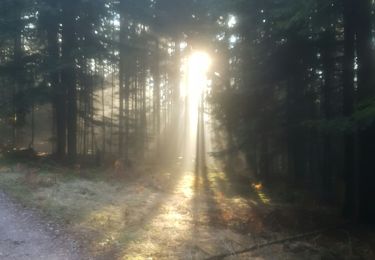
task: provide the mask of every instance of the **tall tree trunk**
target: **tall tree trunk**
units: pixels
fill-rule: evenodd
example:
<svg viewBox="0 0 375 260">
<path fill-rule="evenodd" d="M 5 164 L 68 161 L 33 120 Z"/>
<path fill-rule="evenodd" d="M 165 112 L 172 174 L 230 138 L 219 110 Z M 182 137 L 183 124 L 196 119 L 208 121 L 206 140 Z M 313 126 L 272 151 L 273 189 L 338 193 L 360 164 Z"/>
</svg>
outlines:
<svg viewBox="0 0 375 260">
<path fill-rule="evenodd" d="M 83 82 L 83 98 L 82 96 L 83 102 L 83 138 L 82 136 L 83 155 L 87 155 L 88 147 L 88 128 L 89 108 L 89 101 L 90 97 L 89 92 L 89 83 L 86 76 L 82 72 Z M 86 65 L 85 62 L 82 62 L 82 67 L 85 73 L 87 73 Z"/>
<path fill-rule="evenodd" d="M 358 62 L 358 97 L 361 106 L 372 100 L 375 96 L 374 77 L 374 53 L 372 49 L 372 22 L 371 18 L 372 2 L 371 0 L 358 0 L 356 2 L 358 6 L 358 12 L 356 15 L 357 26 L 356 31 Z M 359 198 L 360 202 L 359 207 L 359 218 L 365 222 L 375 222 L 375 205 L 372 200 L 375 196 L 375 165 L 373 161 L 373 156 L 375 153 L 375 123 L 371 122 L 368 126 L 364 126 L 359 133 L 359 185 L 360 191 Z"/>
<path fill-rule="evenodd" d="M 31 142 L 30 140 L 29 148 L 34 148 L 35 132 L 35 106 L 36 105 L 32 104 L 31 111 Z"/>
<path fill-rule="evenodd" d="M 322 108 L 323 118 L 328 121 L 332 119 L 333 115 L 332 110 L 332 96 L 333 88 L 335 63 L 333 55 L 334 55 L 334 47 L 335 41 L 333 31 L 328 30 L 322 34 L 323 45 L 322 52 L 323 71 L 324 79 L 322 87 Z M 322 167 L 320 172 L 321 176 L 322 183 L 321 188 L 321 194 L 323 198 L 332 202 L 333 196 L 332 190 L 333 182 L 333 170 L 332 166 L 333 162 L 332 137 L 330 133 L 324 132 L 323 136 Z"/>
<path fill-rule="evenodd" d="M 126 12 L 126 6 L 124 0 L 120 0 L 120 37 L 119 54 L 120 58 L 119 65 L 119 134 L 119 139 L 118 148 L 119 156 L 123 158 L 124 150 L 124 97 L 125 99 L 124 90 L 125 69 L 126 55 L 126 50 L 125 45 L 127 41 L 127 24 L 125 12 Z"/>
<path fill-rule="evenodd" d="M 146 103 L 146 82 L 147 78 L 146 63 L 146 55 L 142 55 L 140 61 L 141 61 L 140 68 L 140 97 L 141 101 L 140 116 L 140 135 L 141 141 L 140 139 L 141 145 L 140 149 L 141 155 L 140 153 L 141 158 L 144 158 L 145 152 L 145 150 L 147 146 L 147 124 Z"/>
<path fill-rule="evenodd" d="M 53 98 L 54 120 L 54 127 L 56 130 L 56 145 L 55 143 L 56 150 L 54 151 L 60 160 L 64 158 L 66 150 L 66 91 L 65 86 L 59 83 L 59 79 L 60 77 L 58 68 L 59 56 L 59 51 L 58 36 L 59 28 L 58 21 L 52 12 L 47 14 L 46 21 L 48 21 L 47 28 L 47 38 L 48 64 L 52 69 L 49 75 L 49 81 L 54 94 Z M 50 2 L 50 6 L 51 10 L 56 10 L 57 7 L 55 3 Z"/>
<path fill-rule="evenodd" d="M 101 99 L 102 107 L 102 144 L 102 148 L 103 156 L 106 152 L 106 129 L 105 110 L 105 74 L 104 65 L 102 65 L 101 76 L 102 77 L 101 84 L 101 94 L 102 101 Z"/>
<path fill-rule="evenodd" d="M 66 0 L 62 2 L 62 24 L 63 28 L 62 33 L 62 56 L 63 66 L 61 82 L 66 88 L 67 92 L 67 133 L 68 155 L 69 163 L 75 163 L 77 152 L 76 142 L 77 126 L 77 98 L 75 60 L 74 53 L 76 46 L 75 24 L 76 14 L 76 0 Z"/>
<path fill-rule="evenodd" d="M 296 78 L 291 78 L 288 83 L 287 90 L 287 99 L 286 110 L 287 130 L 286 134 L 287 138 L 288 169 L 291 178 L 290 181 L 295 185 L 300 184 L 303 179 L 304 175 L 303 160 L 304 144 L 304 136 L 301 128 L 302 116 L 301 111 L 296 111 L 295 107 L 300 107 L 302 106 L 301 102 L 302 96 L 301 90 L 304 83 L 302 79 L 298 78 L 303 75 L 301 70 Z"/>
<path fill-rule="evenodd" d="M 354 111 L 354 102 L 355 92 L 354 81 L 355 73 L 354 69 L 355 57 L 355 26 L 353 18 L 355 14 L 354 10 L 355 6 L 354 4 L 355 0 L 344 0 L 344 49 L 343 72 L 343 115 L 347 118 L 351 117 Z M 345 151 L 344 168 L 345 174 L 344 174 L 346 190 L 345 189 L 344 208 L 344 215 L 352 219 L 357 220 L 358 214 L 358 172 L 356 172 L 355 161 L 355 145 L 354 134 L 352 131 L 348 131 L 345 135 Z"/>
<path fill-rule="evenodd" d="M 111 106 L 110 123 L 110 136 L 109 140 L 110 150 L 110 154 L 112 154 L 113 150 L 113 135 L 114 113 L 114 96 L 115 82 L 114 71 L 115 73 L 114 66 L 112 66 L 112 69 L 111 74 L 112 72 L 111 79 Z"/>
<path fill-rule="evenodd" d="M 139 120 L 140 116 L 139 103 L 139 95 L 140 75 L 140 58 L 138 53 L 135 63 L 136 63 L 136 67 L 135 65 L 136 70 L 134 73 L 134 81 L 132 93 L 133 93 L 133 109 L 132 107 L 133 115 L 133 128 L 134 134 L 133 138 L 134 148 L 134 154 L 135 154 L 137 158 L 139 154 L 140 142 L 140 129 Z"/>
<path fill-rule="evenodd" d="M 260 137 L 260 151 L 259 156 L 260 154 L 259 164 L 259 168 L 261 175 L 261 179 L 262 179 L 266 182 L 270 181 L 271 178 L 270 173 L 269 146 L 269 142 L 268 137 L 266 131 L 268 130 L 264 129 L 263 128 L 263 132 Z"/>
<path fill-rule="evenodd" d="M 18 123 L 22 120 L 18 108 L 18 104 L 16 98 L 16 96 L 22 88 L 24 83 L 22 79 L 24 77 L 23 72 L 22 60 L 23 52 L 22 41 L 22 37 L 23 23 L 21 19 L 22 14 L 22 10 L 18 5 L 17 1 L 15 1 L 15 5 L 14 7 L 16 11 L 14 17 L 16 31 L 14 33 L 14 45 L 13 61 L 15 65 L 14 76 L 14 84 L 12 89 L 13 123 L 12 139 L 13 147 L 16 147 L 18 144 Z"/>
<path fill-rule="evenodd" d="M 129 138 L 130 130 L 130 124 L 129 126 L 130 120 L 130 83 L 129 66 L 125 66 L 124 77 L 124 90 L 125 110 L 124 126 L 125 128 L 125 140 L 124 155 L 124 159 L 127 163 L 129 159 L 129 148 L 130 142 Z"/>
<path fill-rule="evenodd" d="M 160 46 L 159 39 L 155 38 L 155 47 L 153 65 L 152 63 L 153 71 L 153 78 L 154 82 L 153 95 L 153 132 L 155 136 L 156 144 L 156 151 L 160 150 L 159 149 L 160 143 L 160 132 L 161 120 L 160 115 L 161 111 L 160 88 L 161 79 L 160 78 Z M 158 151 L 157 153 L 156 152 L 157 156 L 159 155 Z"/>
<path fill-rule="evenodd" d="M 89 104 L 90 118 L 90 122 L 91 140 L 91 154 L 92 156 L 96 154 L 96 146 L 97 148 L 96 142 L 95 127 L 94 120 L 95 116 L 94 97 L 94 81 L 93 83 L 94 71 L 91 76 L 90 74 L 90 87 Z"/>
</svg>

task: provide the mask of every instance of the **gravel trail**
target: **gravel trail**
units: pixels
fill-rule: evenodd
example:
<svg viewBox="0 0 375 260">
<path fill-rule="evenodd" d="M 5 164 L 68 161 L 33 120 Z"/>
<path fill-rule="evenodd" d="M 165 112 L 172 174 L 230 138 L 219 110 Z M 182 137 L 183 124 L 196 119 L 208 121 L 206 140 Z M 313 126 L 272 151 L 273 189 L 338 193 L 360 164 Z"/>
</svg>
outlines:
<svg viewBox="0 0 375 260">
<path fill-rule="evenodd" d="M 33 210 L 26 209 L 9 199 L 4 193 L 0 192 L 0 259 L 8 260 L 77 260 L 84 259 L 80 254 L 77 243 L 59 230 L 57 226 L 42 220 Z"/>
</svg>

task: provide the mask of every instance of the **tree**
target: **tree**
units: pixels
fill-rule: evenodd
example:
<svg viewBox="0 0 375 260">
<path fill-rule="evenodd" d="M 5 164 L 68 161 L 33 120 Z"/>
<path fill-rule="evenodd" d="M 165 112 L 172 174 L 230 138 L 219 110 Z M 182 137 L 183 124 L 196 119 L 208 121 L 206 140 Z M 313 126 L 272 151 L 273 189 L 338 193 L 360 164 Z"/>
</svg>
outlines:
<svg viewBox="0 0 375 260">
<path fill-rule="evenodd" d="M 366 0 L 361 0 L 356 3 L 356 39 L 358 66 L 358 99 L 360 103 L 359 106 L 368 106 L 368 102 L 375 97 L 375 90 L 373 73 L 374 67 L 372 44 L 372 26 L 371 13 L 372 1 Z M 374 188 L 375 178 L 374 174 L 375 170 L 371 155 L 375 153 L 375 126 L 373 122 L 373 115 L 371 115 L 367 124 L 361 126 L 359 133 L 359 191 L 359 218 L 367 222 L 373 222 L 375 219 L 375 205 L 367 199 L 375 196 L 375 190 Z"/>
</svg>

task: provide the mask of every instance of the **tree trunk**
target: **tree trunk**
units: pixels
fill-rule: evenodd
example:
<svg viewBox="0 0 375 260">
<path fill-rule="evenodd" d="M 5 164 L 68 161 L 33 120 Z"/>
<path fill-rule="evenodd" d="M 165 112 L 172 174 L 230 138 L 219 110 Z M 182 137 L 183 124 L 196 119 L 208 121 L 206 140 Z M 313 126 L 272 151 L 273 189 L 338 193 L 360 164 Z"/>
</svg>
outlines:
<svg viewBox="0 0 375 260">
<path fill-rule="evenodd" d="M 13 121 L 12 130 L 12 139 L 13 147 L 17 147 L 18 143 L 18 126 L 21 119 L 21 115 L 18 110 L 18 106 L 16 98 L 17 93 L 21 90 L 23 83 L 24 83 L 22 79 L 24 77 L 22 69 L 23 65 L 22 64 L 23 49 L 22 46 L 22 22 L 21 18 L 22 14 L 22 10 L 18 6 L 14 6 L 16 10 L 14 18 L 16 31 L 14 35 L 14 46 L 13 61 L 15 65 L 14 72 L 14 84 L 12 90 Z"/>
<path fill-rule="evenodd" d="M 114 115 L 114 92 L 115 86 L 114 71 L 114 66 L 112 66 L 112 69 L 111 74 L 112 72 L 111 79 L 111 107 L 110 124 L 110 136 L 109 140 L 110 150 L 110 154 L 112 154 L 113 150 L 113 133 Z"/>
<path fill-rule="evenodd" d="M 77 126 L 77 98 L 75 62 L 74 52 L 76 47 L 75 24 L 76 14 L 75 16 L 76 8 L 76 1 L 72 0 L 67 0 L 62 2 L 62 7 L 63 13 L 62 24 L 63 28 L 62 33 L 62 57 L 63 65 L 61 81 L 67 91 L 67 130 L 68 158 L 70 163 L 75 163 L 77 152 L 76 142 Z"/>
<path fill-rule="evenodd" d="M 354 81 L 355 73 L 354 69 L 355 55 L 355 27 L 353 18 L 355 13 L 354 10 L 354 0 L 344 0 L 344 49 L 343 72 L 343 115 L 347 118 L 351 117 L 354 111 L 354 100 L 355 94 Z M 358 201 L 358 186 L 357 173 L 355 169 L 355 158 L 356 154 L 354 153 L 355 145 L 354 134 L 352 131 L 348 130 L 345 135 L 345 144 L 344 165 L 345 190 L 344 207 L 343 211 L 344 215 L 356 221 L 358 216 L 358 207 L 357 209 Z"/>
<path fill-rule="evenodd" d="M 101 99 L 102 107 L 102 150 L 103 156 L 105 155 L 106 151 L 106 129 L 105 110 L 105 74 L 104 65 L 102 65 L 101 70 L 101 75 L 100 75 L 102 79 L 101 80 L 101 95 L 102 101 Z"/>
<path fill-rule="evenodd" d="M 146 82 L 147 78 L 146 63 L 146 55 L 141 55 L 140 74 L 140 97 L 141 101 L 140 116 L 140 143 L 141 141 L 140 148 L 140 157 L 144 159 L 145 151 L 145 150 L 147 146 L 147 126 L 146 95 Z"/>
<path fill-rule="evenodd" d="M 65 86 L 59 83 L 59 69 L 58 71 L 59 54 L 58 33 L 59 29 L 58 20 L 53 18 L 53 14 L 48 14 L 46 20 L 50 21 L 47 26 L 47 38 L 48 64 L 52 69 L 49 75 L 49 81 L 54 94 L 53 98 L 54 120 L 54 127 L 56 130 L 55 134 L 56 136 L 56 145 L 55 143 L 56 150 L 54 151 L 60 160 L 64 158 L 66 150 L 66 91 Z M 54 4 L 50 3 L 53 10 L 58 7 Z"/>
<path fill-rule="evenodd" d="M 374 71 L 374 66 L 372 44 L 371 8 L 372 4 L 372 0 L 358 0 L 356 2 L 358 6 L 358 12 L 356 15 L 357 26 L 356 31 L 358 62 L 358 98 L 360 105 L 365 104 L 369 101 L 374 98 L 375 89 L 374 86 L 374 79 L 373 75 Z M 360 192 L 359 197 L 359 217 L 361 221 L 375 223 L 375 205 L 372 200 L 375 196 L 375 165 L 373 161 L 373 156 L 375 153 L 375 123 L 372 122 L 368 125 L 363 126 L 360 130 L 359 135 L 359 188 Z"/>
<path fill-rule="evenodd" d="M 323 43 L 322 54 L 323 71 L 324 79 L 322 87 L 322 108 L 323 118 L 328 121 L 332 119 L 333 116 L 332 111 L 332 96 L 333 88 L 335 63 L 333 55 L 334 55 L 334 47 L 335 41 L 333 31 L 327 30 L 322 36 Z M 323 136 L 322 166 L 320 173 L 321 175 L 321 194 L 324 199 L 332 202 L 333 196 L 332 190 L 333 186 L 333 170 L 332 166 L 333 162 L 332 137 L 330 133 L 324 131 Z"/>
<path fill-rule="evenodd" d="M 119 145 L 118 149 L 120 157 L 123 157 L 124 151 L 124 100 L 125 96 L 124 87 L 125 72 L 126 52 L 125 44 L 127 41 L 127 24 L 125 12 L 126 12 L 126 8 L 125 1 L 121 0 L 120 3 L 120 44 L 119 49 L 120 47 L 119 54 L 120 58 L 119 65 L 119 141 Z"/>
<path fill-rule="evenodd" d="M 160 74 L 160 44 L 158 39 L 156 37 L 155 42 L 155 47 L 154 58 L 152 68 L 153 66 L 153 78 L 154 82 L 153 95 L 153 132 L 155 137 L 156 143 L 156 151 L 160 150 L 159 149 L 160 143 L 160 132 L 161 120 L 160 116 L 161 110 L 160 112 L 161 107 L 160 92 L 160 81 L 161 83 Z M 156 152 L 157 156 L 159 155 L 158 151 L 157 153 Z"/>
</svg>

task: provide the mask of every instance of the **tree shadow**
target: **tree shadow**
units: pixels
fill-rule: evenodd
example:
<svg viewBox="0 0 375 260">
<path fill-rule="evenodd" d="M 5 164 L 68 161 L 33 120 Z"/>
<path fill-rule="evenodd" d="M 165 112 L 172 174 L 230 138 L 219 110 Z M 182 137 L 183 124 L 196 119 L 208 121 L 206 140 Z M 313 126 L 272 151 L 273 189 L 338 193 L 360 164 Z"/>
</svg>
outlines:
<svg viewBox="0 0 375 260">
<path fill-rule="evenodd" d="M 199 112 L 197 131 L 196 149 L 195 172 L 194 188 L 193 213 L 193 220 L 195 224 L 195 228 L 201 224 L 205 224 L 212 226 L 220 224 L 220 220 L 223 212 L 220 206 L 215 198 L 215 191 L 212 186 L 209 177 L 207 166 L 207 157 L 205 138 L 206 140 L 205 132 L 204 117 L 203 112 Z M 203 223 L 200 219 L 203 213 L 207 220 L 203 219 Z M 200 209 L 203 207 L 207 212 L 202 212 Z"/>
<path fill-rule="evenodd" d="M 119 236 L 115 238 L 116 244 L 110 245 L 99 252 L 95 255 L 95 259 L 117 259 L 122 257 L 122 254 L 128 250 L 132 243 L 138 241 L 147 231 L 143 228 L 148 226 L 162 211 L 163 206 L 165 206 L 169 198 L 173 196 L 172 192 L 177 186 L 181 179 L 183 172 L 175 167 L 165 168 L 164 172 L 171 172 L 170 178 L 166 179 L 161 179 L 160 182 L 168 182 L 168 186 L 166 188 L 162 188 L 155 186 L 151 188 L 155 190 L 156 197 L 142 214 L 134 221 L 116 231 L 118 231 Z M 148 199 L 141 195 L 141 201 L 148 201 Z M 103 234 L 100 239 L 104 239 L 109 234 Z M 126 222 L 126 217 L 124 214 L 124 222 Z M 132 212 L 127 213 L 132 215 Z M 146 207 L 143 204 L 142 207 Z M 159 176 L 163 174 L 159 174 Z"/>
</svg>

